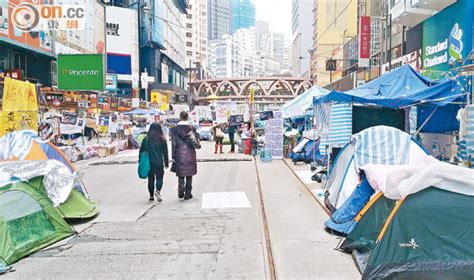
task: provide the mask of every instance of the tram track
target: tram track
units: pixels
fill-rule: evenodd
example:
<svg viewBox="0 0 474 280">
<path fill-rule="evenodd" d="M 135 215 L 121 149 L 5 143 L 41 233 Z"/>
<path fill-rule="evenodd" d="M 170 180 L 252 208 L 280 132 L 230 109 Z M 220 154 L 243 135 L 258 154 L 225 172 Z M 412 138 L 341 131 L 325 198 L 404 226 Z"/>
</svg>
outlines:
<svg viewBox="0 0 474 280">
<path fill-rule="evenodd" d="M 266 254 L 269 272 L 271 280 L 275 280 L 278 279 L 276 267 L 274 257 L 272 245 L 269 228 L 263 196 L 260 177 L 259 170 L 256 157 L 254 157 L 255 170 L 256 174 L 256 183 L 258 192 L 260 208 L 260 214 L 261 214 L 263 230 L 265 241 Z"/>
</svg>

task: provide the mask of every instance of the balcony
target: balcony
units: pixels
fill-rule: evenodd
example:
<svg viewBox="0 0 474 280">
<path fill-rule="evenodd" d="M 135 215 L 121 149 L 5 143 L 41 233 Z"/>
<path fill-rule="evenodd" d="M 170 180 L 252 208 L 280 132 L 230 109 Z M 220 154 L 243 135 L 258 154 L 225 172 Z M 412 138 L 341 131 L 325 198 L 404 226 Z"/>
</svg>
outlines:
<svg viewBox="0 0 474 280">
<path fill-rule="evenodd" d="M 393 25 L 395 24 L 412 27 L 422 22 L 457 1 L 458 0 L 439 0 L 435 1 L 425 0 L 390 0 L 390 12 L 392 16 Z"/>
</svg>

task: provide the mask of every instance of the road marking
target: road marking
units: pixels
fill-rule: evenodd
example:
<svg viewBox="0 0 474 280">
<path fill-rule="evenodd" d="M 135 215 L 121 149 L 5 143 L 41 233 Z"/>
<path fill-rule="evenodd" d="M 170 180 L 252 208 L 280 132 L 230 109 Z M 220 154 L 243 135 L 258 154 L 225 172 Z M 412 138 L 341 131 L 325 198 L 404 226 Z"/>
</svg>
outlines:
<svg viewBox="0 0 474 280">
<path fill-rule="evenodd" d="M 250 208 L 252 207 L 249 201 L 245 192 L 212 192 L 210 193 L 203 193 L 202 202 L 202 209 L 230 208 Z"/>
</svg>

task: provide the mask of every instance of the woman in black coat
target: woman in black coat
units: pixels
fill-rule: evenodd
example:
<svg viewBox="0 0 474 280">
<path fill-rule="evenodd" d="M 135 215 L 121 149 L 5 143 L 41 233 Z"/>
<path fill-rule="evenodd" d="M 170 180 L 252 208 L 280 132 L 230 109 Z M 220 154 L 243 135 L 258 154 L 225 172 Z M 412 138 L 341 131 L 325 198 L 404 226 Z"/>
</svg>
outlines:
<svg viewBox="0 0 474 280">
<path fill-rule="evenodd" d="M 161 126 L 157 123 L 153 123 L 150 127 L 146 137 L 144 138 L 140 147 L 140 154 L 145 151 L 147 151 L 149 155 L 150 163 L 150 172 L 148 176 L 148 188 L 150 196 L 149 198 L 149 202 L 154 202 L 154 194 L 158 202 L 162 202 L 161 191 L 163 184 L 164 168 L 168 168 L 168 149 L 166 139 L 163 134 Z M 156 184 L 154 183 L 156 178 Z"/>
<path fill-rule="evenodd" d="M 190 140 L 190 133 L 194 133 L 194 128 L 189 124 L 188 119 L 189 117 L 187 112 L 180 112 L 180 121 L 176 127 L 172 131 L 172 158 L 174 161 L 176 175 L 178 176 L 178 197 L 187 200 L 193 198 L 192 193 L 192 176 L 197 175 L 197 168 L 196 151 Z"/>
</svg>

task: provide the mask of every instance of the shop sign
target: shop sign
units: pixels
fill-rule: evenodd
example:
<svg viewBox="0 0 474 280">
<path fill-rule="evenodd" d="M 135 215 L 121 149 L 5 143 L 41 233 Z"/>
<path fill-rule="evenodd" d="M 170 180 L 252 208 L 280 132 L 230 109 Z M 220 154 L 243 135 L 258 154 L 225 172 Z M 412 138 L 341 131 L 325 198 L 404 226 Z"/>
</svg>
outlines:
<svg viewBox="0 0 474 280">
<path fill-rule="evenodd" d="M 369 67 L 370 65 L 370 36 L 371 32 L 370 25 L 370 17 L 368 16 L 361 16 L 359 19 L 359 55 L 358 60 L 359 58 L 358 66 L 361 67 Z"/>
<path fill-rule="evenodd" d="M 104 66 L 103 55 L 97 54 L 83 54 L 79 55 L 58 55 L 58 89 L 65 90 L 82 90 L 86 91 L 95 90 L 104 90 Z"/>
<path fill-rule="evenodd" d="M 398 58 L 392 60 L 390 68 L 390 63 L 386 63 L 382 65 L 381 72 L 383 74 L 390 71 L 391 70 L 406 64 L 408 64 L 415 68 L 416 70 L 420 71 L 422 66 L 421 52 L 421 48 L 420 50 L 416 51 L 413 52 Z"/>
<path fill-rule="evenodd" d="M 474 1 L 464 0 L 460 0 L 427 20 L 423 24 L 423 45 L 422 54 L 423 70 L 436 70 L 445 71 L 450 69 L 450 65 L 454 65 L 466 58 L 472 47 L 472 28 L 473 20 L 471 14 L 474 8 Z"/>
<path fill-rule="evenodd" d="M 49 101 L 53 102 L 56 101 L 60 102 L 64 102 L 64 96 L 61 94 L 46 94 L 46 100 Z"/>
</svg>

